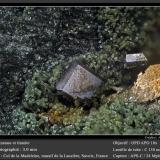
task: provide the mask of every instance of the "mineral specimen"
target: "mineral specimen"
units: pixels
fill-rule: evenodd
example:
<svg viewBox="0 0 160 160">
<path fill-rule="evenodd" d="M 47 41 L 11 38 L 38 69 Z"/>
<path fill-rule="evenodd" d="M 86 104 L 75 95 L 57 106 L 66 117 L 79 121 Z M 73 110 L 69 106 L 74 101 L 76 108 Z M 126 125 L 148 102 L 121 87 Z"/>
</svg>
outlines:
<svg viewBox="0 0 160 160">
<path fill-rule="evenodd" d="M 70 125 L 76 123 L 77 120 L 84 117 L 85 113 L 82 108 L 77 108 L 69 107 L 71 108 L 66 107 L 59 103 L 55 104 L 54 104 L 51 109 L 47 112 L 43 112 L 39 114 L 39 117 L 43 118 L 48 119 L 48 120 L 51 124 L 55 124 Z"/>
<path fill-rule="evenodd" d="M 126 57 L 126 62 L 130 62 L 141 61 L 139 62 L 143 61 L 147 61 L 147 60 L 143 53 L 136 53 L 134 54 L 127 54 Z"/>
<path fill-rule="evenodd" d="M 66 93 L 74 98 L 78 97 L 82 99 L 86 98 L 90 98 L 90 97 L 94 96 L 94 91 L 97 87 L 101 85 L 102 81 L 102 80 L 97 77 L 93 74 L 84 68 L 84 67 L 77 63 L 73 63 L 69 69 L 66 73 L 64 77 L 60 80 L 56 87 L 58 91 L 59 90 L 60 90 Z"/>
<path fill-rule="evenodd" d="M 0 83 L 1 87 L 0 102 L 0 107 L 2 111 L 0 111 L 1 123 L 10 124 L 13 120 L 13 126 L 16 133 L 23 134 L 37 133 L 50 134 L 77 134 L 82 133 L 83 127 L 85 122 L 84 118 L 77 118 L 77 116 L 71 116 L 67 114 L 67 120 L 64 120 L 62 114 L 55 116 L 56 111 L 62 108 L 59 107 L 53 111 L 52 106 L 57 106 L 57 102 L 65 106 L 66 102 L 62 101 L 61 96 L 57 95 L 56 86 L 65 70 L 75 58 L 78 60 L 81 58 L 85 60 L 85 66 L 93 70 L 100 78 L 104 80 L 104 85 L 98 88 L 100 91 L 99 96 L 110 91 L 112 86 L 120 86 L 126 82 L 132 81 L 131 69 L 124 70 L 124 61 L 126 54 L 139 51 L 143 48 L 141 43 L 144 41 L 143 26 L 145 22 L 158 16 L 160 12 L 159 8 L 155 7 L 149 8 L 121 7 L 117 8 L 111 7 L 90 8 L 60 7 L 36 8 L 32 7 L 14 8 L 0 8 L 1 40 L 0 57 L 2 60 L 2 66 L 0 70 Z M 111 118 L 105 115 L 100 114 L 94 118 L 89 116 L 86 122 L 93 119 L 103 130 L 100 129 L 97 133 L 101 133 L 106 127 L 103 118 L 107 119 L 107 123 L 112 127 L 117 126 L 117 121 L 112 118 L 114 114 L 110 114 Z M 52 122 L 56 123 L 52 127 L 45 123 L 39 126 L 39 118 L 36 117 L 38 113 L 48 112 L 52 110 Z M 128 117 L 133 118 L 130 120 L 126 119 L 126 121 L 120 118 L 120 122 L 131 122 L 131 125 L 138 126 L 134 124 L 141 124 L 141 129 L 145 121 L 133 122 L 132 124 L 132 119 L 143 118 L 140 113 L 136 118 L 131 115 L 135 114 L 129 110 L 128 114 L 121 118 Z M 101 105 L 97 92 L 96 94 L 98 101 L 91 99 L 83 99 L 83 103 L 88 100 L 86 107 L 99 108 Z M 13 107 L 16 108 L 22 101 L 22 107 L 19 112 L 12 112 L 17 118 L 10 116 L 10 120 L 2 120 L 12 111 Z M 72 103 L 67 105 L 67 109 L 74 107 L 83 107 L 76 98 L 78 106 Z M 128 111 L 127 106 L 123 105 L 118 112 L 124 115 L 124 111 Z M 71 125 L 64 126 L 64 122 L 70 125 L 70 118 L 80 119 L 78 123 L 73 120 Z M 152 124 L 159 127 L 159 121 L 156 121 Z M 8 134 L 10 130 L 5 128 L 4 132 Z M 115 108 L 122 103 L 116 102 Z M 96 101 L 97 105 L 92 105 L 93 101 Z M 122 123 L 122 129 L 121 134 L 123 131 L 124 125 Z M 145 119 L 150 120 L 149 116 Z M 135 127 L 136 131 L 139 127 Z M 144 133 L 148 133 L 145 129 Z M 107 109 L 109 107 L 105 105 Z M 92 129 L 92 123 L 90 123 Z M 151 52 L 147 49 L 150 54 Z M 138 112 L 143 113 L 138 110 Z"/>
<path fill-rule="evenodd" d="M 138 78 L 134 85 L 132 89 L 133 93 L 136 95 L 136 99 L 141 102 L 144 102 L 151 101 L 159 97 L 160 97 L 160 64 L 155 64 L 157 65 L 150 65 L 147 69 L 143 75 L 142 71 L 138 76 Z"/>
</svg>

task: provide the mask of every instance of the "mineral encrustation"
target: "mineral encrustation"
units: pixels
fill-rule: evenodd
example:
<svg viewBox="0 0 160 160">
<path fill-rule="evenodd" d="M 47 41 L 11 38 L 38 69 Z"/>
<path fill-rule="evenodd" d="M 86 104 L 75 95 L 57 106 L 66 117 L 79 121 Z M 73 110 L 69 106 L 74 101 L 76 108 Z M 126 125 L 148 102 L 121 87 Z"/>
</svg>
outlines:
<svg viewBox="0 0 160 160">
<path fill-rule="evenodd" d="M 144 73 L 141 72 L 138 76 L 138 78 L 134 85 L 132 89 L 133 93 L 135 94 L 138 101 L 143 102 L 151 101 L 159 97 L 160 97 L 160 64 L 156 64 L 154 65 L 150 65 Z"/>
</svg>

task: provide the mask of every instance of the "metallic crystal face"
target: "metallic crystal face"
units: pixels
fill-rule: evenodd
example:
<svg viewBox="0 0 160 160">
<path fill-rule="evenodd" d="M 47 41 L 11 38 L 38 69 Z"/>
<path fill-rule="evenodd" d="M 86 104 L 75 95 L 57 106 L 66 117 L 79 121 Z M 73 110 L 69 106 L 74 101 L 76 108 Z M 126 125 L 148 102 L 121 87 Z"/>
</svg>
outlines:
<svg viewBox="0 0 160 160">
<path fill-rule="evenodd" d="M 74 98 L 76 98 L 78 97 L 82 99 L 86 98 L 90 98 L 90 97 L 94 96 L 94 90 L 101 85 L 102 81 L 102 80 L 97 77 L 93 74 L 80 65 L 81 64 L 76 63 L 75 64 L 71 66 L 69 70 L 68 70 L 64 76 L 59 82 L 56 87 L 58 91 L 59 90 L 60 90 L 66 93 Z"/>
<path fill-rule="evenodd" d="M 143 61 L 147 61 L 147 60 L 143 53 L 136 53 L 134 54 L 127 54 L 126 57 L 126 62 L 134 62 Z"/>
</svg>

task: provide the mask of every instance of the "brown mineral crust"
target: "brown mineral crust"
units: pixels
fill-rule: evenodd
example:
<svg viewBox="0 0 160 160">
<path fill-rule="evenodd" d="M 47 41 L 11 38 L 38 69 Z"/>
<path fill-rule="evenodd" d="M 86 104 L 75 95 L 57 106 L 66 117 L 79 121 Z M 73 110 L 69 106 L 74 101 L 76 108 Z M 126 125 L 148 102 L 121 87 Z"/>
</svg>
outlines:
<svg viewBox="0 0 160 160">
<path fill-rule="evenodd" d="M 150 65 L 144 73 L 141 72 L 138 76 L 137 80 L 134 85 L 132 89 L 132 90 L 135 95 L 137 100 L 141 102 L 144 102 L 151 101 L 159 97 L 160 97 L 160 64 L 155 64 L 157 65 Z"/>
<path fill-rule="evenodd" d="M 65 108 L 67 107 L 57 105 L 58 108 L 52 108 L 47 112 L 40 113 L 39 116 L 40 118 L 45 117 L 46 117 L 51 124 L 58 124 L 69 125 L 75 123 L 76 119 L 80 116 L 84 116 L 84 112 L 85 113 L 82 109 L 83 108 Z"/>
</svg>

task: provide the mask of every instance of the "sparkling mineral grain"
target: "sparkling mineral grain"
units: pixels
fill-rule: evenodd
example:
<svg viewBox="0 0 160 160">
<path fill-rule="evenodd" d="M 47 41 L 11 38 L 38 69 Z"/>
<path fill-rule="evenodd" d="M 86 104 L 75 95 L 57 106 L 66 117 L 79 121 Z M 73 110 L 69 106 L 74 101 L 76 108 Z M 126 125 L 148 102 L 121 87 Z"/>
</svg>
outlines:
<svg viewBox="0 0 160 160">
<path fill-rule="evenodd" d="M 96 88 L 100 86 L 102 82 L 103 81 L 96 76 L 90 72 L 81 65 L 77 63 L 74 63 L 68 70 L 64 76 L 59 82 L 56 87 L 57 89 L 58 90 L 59 90 L 66 93 L 74 98 L 78 98 L 77 97 L 82 99 L 86 98 L 90 98 L 90 97 L 94 96 L 94 92 Z"/>
<path fill-rule="evenodd" d="M 129 62 L 127 63 L 132 62 L 136 62 L 141 61 L 139 62 L 143 61 L 147 61 L 147 60 L 143 53 L 137 53 L 133 54 L 127 54 L 126 57 L 126 62 Z"/>
</svg>

